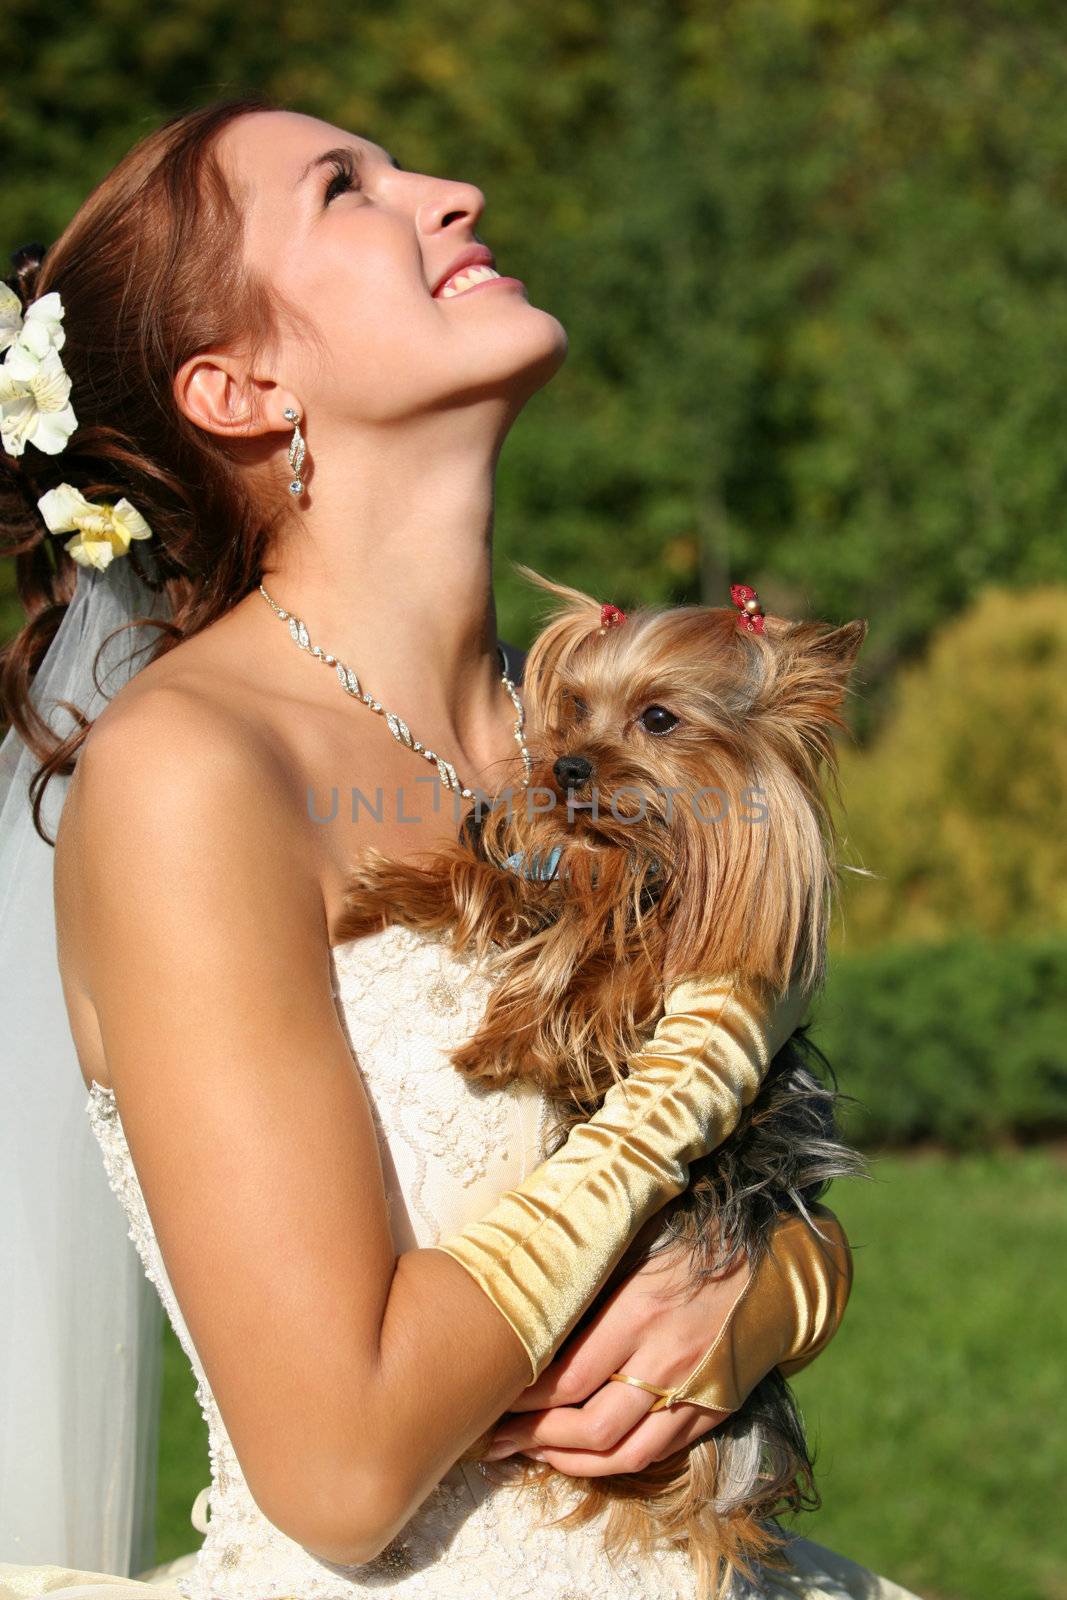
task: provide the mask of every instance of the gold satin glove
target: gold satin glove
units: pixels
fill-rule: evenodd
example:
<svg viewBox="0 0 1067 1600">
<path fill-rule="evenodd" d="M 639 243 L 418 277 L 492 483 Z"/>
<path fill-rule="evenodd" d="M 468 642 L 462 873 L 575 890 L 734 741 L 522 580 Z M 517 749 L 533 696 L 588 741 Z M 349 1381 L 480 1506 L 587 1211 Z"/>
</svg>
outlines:
<svg viewBox="0 0 1067 1600">
<path fill-rule="evenodd" d="M 506 1319 L 528 1353 L 535 1382 L 648 1218 L 688 1186 L 690 1163 L 718 1146 L 735 1128 L 745 1107 L 755 1098 L 772 1058 L 797 1027 L 811 992 L 796 984 L 778 1001 L 754 985 L 732 977 L 696 977 L 677 983 L 666 997 L 665 1012 L 650 1040 L 628 1061 L 626 1079 L 612 1085 L 591 1119 L 570 1129 L 566 1142 L 519 1186 L 505 1193 L 486 1215 L 435 1246 L 459 1261 Z"/>
<path fill-rule="evenodd" d="M 687 1379 L 656 1402 L 652 1411 L 677 1403 L 696 1404 L 727 1412 L 737 1411 L 760 1380 L 775 1367 L 789 1377 L 810 1363 L 833 1338 L 844 1314 L 853 1279 L 852 1255 L 846 1236 L 835 1214 L 823 1205 L 808 1207 L 824 1239 L 819 1239 L 799 1214 L 782 1213 L 766 1256 L 739 1293 L 715 1341 Z"/>
</svg>

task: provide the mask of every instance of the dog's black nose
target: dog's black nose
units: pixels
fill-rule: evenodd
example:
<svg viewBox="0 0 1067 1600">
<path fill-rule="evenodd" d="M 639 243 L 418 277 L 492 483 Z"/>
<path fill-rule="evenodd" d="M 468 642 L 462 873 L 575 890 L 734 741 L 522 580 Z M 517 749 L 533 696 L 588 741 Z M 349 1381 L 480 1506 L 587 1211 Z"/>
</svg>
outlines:
<svg viewBox="0 0 1067 1600">
<path fill-rule="evenodd" d="M 562 788 L 578 788 L 587 782 L 593 771 L 592 763 L 584 756 L 574 754 L 559 757 L 553 765 L 553 772 Z"/>
</svg>

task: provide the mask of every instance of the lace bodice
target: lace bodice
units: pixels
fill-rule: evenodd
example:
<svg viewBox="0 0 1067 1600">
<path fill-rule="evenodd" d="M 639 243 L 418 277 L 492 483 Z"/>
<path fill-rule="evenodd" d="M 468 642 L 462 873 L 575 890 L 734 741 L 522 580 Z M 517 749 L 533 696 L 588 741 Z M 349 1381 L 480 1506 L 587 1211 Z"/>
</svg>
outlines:
<svg viewBox="0 0 1067 1600">
<path fill-rule="evenodd" d="M 111 1092 L 94 1083 L 86 1109 L 103 1152 L 109 1183 L 126 1210 L 134 1243 L 192 1366 L 209 1437 L 211 1484 L 198 1499 L 193 1522 L 206 1534 L 195 1568 L 176 1581 L 189 1600 L 343 1600 L 360 1594 L 450 1600 L 681 1600 L 696 1592 L 688 1556 L 675 1549 L 612 1564 L 604 1552 L 599 1524 L 565 1530 L 543 1526 L 528 1491 L 494 1481 L 478 1462 L 452 1468 L 389 1547 L 372 1563 L 341 1570 L 311 1555 L 268 1521 L 253 1501 L 168 1279 Z M 472 1083 L 452 1068 L 446 1053 L 471 1035 L 485 1007 L 488 980 L 469 958 L 453 954 L 445 938 L 392 927 L 332 949 L 335 1000 L 370 1102 L 379 1143 L 396 1250 L 428 1246 L 484 1213 L 505 1190 L 516 1185 L 544 1156 L 549 1112 L 540 1094 L 524 1084 L 496 1090 Z"/>
</svg>

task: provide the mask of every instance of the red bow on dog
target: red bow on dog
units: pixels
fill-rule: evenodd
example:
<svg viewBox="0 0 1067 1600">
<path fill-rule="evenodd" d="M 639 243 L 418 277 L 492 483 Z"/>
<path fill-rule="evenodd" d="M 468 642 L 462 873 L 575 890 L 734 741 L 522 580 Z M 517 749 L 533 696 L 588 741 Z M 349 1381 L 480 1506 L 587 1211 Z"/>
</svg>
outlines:
<svg viewBox="0 0 1067 1600">
<path fill-rule="evenodd" d="M 759 633 L 764 633 L 764 612 L 756 590 L 746 585 L 736 584 L 731 587 L 732 601 L 739 611 L 738 627 L 745 631 Z"/>
<path fill-rule="evenodd" d="M 618 607 L 610 603 L 604 603 L 601 609 L 601 623 L 599 632 L 604 633 L 610 628 L 619 626 L 626 621 L 626 614 Z"/>
</svg>

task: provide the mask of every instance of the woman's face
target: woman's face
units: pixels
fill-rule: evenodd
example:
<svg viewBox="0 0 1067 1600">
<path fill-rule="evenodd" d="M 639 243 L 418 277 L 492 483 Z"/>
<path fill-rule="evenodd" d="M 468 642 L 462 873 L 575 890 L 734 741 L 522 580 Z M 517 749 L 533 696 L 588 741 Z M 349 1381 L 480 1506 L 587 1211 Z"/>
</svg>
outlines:
<svg viewBox="0 0 1067 1600">
<path fill-rule="evenodd" d="M 530 304 L 522 284 L 507 277 L 509 263 L 494 264 L 502 279 L 442 296 L 442 281 L 465 252 L 485 249 L 474 233 L 486 202 L 473 184 L 402 170 L 382 147 L 304 114 L 274 111 L 245 115 L 224 129 L 218 149 L 245 215 L 245 257 L 265 281 L 310 319 L 321 338 L 321 350 L 297 330 L 283 327 L 270 376 L 296 395 L 316 431 L 357 421 L 388 422 L 478 398 L 507 397 L 520 404 L 556 372 L 566 355 L 567 337 L 558 319 Z"/>
</svg>

